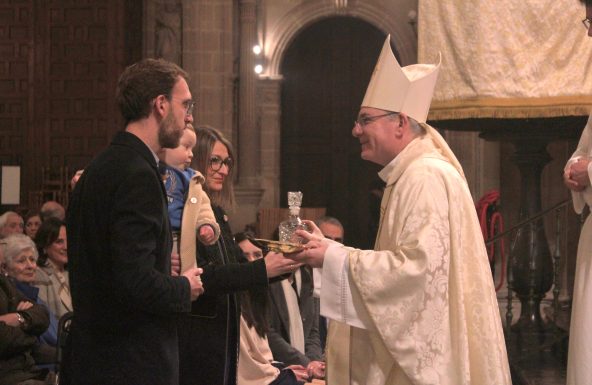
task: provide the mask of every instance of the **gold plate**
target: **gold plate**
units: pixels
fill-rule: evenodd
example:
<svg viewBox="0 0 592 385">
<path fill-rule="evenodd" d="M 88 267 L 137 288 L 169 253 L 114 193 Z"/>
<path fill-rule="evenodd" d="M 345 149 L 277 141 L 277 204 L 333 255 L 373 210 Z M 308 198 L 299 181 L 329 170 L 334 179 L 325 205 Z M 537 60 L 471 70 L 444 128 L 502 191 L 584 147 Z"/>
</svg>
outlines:
<svg viewBox="0 0 592 385">
<path fill-rule="evenodd" d="M 287 254 L 301 251 L 305 248 L 302 244 L 293 243 L 276 241 L 263 239 L 252 239 L 254 244 L 259 247 L 266 247 L 270 251 Z"/>
</svg>

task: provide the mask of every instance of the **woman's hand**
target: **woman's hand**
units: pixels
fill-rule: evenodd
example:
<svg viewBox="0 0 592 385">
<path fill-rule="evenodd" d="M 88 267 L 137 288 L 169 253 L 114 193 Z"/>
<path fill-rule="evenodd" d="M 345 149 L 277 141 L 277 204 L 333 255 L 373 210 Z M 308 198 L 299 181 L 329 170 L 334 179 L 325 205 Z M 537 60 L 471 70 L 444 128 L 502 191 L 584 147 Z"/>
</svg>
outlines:
<svg viewBox="0 0 592 385">
<path fill-rule="evenodd" d="M 300 267 L 302 266 L 302 263 L 298 263 L 293 260 L 289 258 L 286 258 L 283 254 L 274 252 L 269 252 L 264 258 L 266 266 L 267 274 L 268 278 L 273 278 L 278 276 L 296 271 Z"/>
</svg>

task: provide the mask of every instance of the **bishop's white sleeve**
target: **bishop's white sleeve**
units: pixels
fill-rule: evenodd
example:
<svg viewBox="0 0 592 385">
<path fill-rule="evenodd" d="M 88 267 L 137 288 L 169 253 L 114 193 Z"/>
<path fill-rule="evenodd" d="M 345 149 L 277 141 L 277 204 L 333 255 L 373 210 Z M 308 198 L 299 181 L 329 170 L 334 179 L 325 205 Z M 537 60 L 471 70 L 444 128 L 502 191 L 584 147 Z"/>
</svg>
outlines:
<svg viewBox="0 0 592 385">
<path fill-rule="evenodd" d="M 371 329 L 373 328 L 363 304 L 359 299 L 359 295 L 356 288 L 351 286 L 349 278 L 349 249 L 338 243 L 332 243 L 326 251 L 322 269 L 314 269 L 313 271 L 315 290 L 317 297 L 320 293 L 320 314 L 326 317 L 356 327 L 364 329 Z"/>
</svg>

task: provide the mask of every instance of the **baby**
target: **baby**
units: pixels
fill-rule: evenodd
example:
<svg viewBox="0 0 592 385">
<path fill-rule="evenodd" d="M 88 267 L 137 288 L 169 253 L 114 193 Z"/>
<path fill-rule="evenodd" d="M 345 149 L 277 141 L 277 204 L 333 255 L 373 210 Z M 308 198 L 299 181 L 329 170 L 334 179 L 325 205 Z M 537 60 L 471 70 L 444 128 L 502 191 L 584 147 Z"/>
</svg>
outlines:
<svg viewBox="0 0 592 385">
<path fill-rule="evenodd" d="M 205 180 L 202 174 L 189 167 L 193 157 L 193 148 L 196 143 L 196 134 L 193 126 L 189 124 L 185 128 L 178 147 L 171 149 L 162 149 L 158 156 L 165 166 L 161 168 L 168 201 L 168 212 L 173 234 L 174 245 L 173 254 L 181 253 L 180 258 L 180 272 L 185 270 L 196 264 L 195 245 L 195 236 L 183 235 L 182 229 L 193 228 L 197 231 L 197 238 L 206 245 L 213 245 L 218 239 L 220 231 L 210 204 L 209 198 L 202 188 L 202 184 Z M 175 262 L 173 258 L 173 272 L 175 273 Z M 191 248 L 189 250 L 183 245 L 187 245 Z"/>
</svg>

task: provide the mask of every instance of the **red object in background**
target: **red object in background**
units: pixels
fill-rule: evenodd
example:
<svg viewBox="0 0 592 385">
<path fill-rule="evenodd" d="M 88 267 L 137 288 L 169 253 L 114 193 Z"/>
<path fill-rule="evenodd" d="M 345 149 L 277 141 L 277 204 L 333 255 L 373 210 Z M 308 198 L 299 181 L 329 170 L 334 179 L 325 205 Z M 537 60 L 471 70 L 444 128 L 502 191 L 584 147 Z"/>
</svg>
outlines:
<svg viewBox="0 0 592 385">
<path fill-rule="evenodd" d="M 484 240 L 487 241 L 503 231 L 503 219 L 498 209 L 498 203 L 500 196 L 499 190 L 490 190 L 482 196 L 476 205 L 477 212 Z M 499 254 L 501 261 L 501 272 L 499 281 L 495 288 L 497 292 L 503 285 L 505 278 L 506 260 L 505 253 L 504 240 L 503 238 L 487 246 L 487 250 L 493 276 L 495 265 L 495 260 L 496 254 Z M 495 252 L 499 249 L 499 253 Z"/>
</svg>

